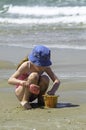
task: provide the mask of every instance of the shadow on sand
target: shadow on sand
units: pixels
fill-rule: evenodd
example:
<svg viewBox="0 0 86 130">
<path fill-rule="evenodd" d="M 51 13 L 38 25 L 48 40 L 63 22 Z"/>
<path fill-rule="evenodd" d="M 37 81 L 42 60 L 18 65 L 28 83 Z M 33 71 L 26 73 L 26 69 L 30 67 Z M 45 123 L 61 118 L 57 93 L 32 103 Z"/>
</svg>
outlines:
<svg viewBox="0 0 86 130">
<path fill-rule="evenodd" d="M 79 107 L 80 105 L 69 103 L 58 103 L 56 107 L 56 108 L 60 108 L 73 107 Z"/>
<path fill-rule="evenodd" d="M 74 107 L 79 107 L 80 105 L 69 103 L 57 103 L 56 108 L 61 108 Z M 42 108 L 43 110 L 44 106 L 40 106 L 36 103 L 31 103 L 32 108 Z"/>
</svg>

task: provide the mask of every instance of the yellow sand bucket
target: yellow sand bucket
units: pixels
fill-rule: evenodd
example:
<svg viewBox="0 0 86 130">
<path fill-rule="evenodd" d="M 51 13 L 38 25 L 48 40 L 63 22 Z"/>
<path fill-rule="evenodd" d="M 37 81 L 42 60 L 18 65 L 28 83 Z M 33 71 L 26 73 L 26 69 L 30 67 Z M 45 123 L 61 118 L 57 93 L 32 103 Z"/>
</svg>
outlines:
<svg viewBox="0 0 86 130">
<path fill-rule="evenodd" d="M 58 97 L 60 96 L 50 95 L 43 95 L 44 99 L 45 107 L 51 108 L 55 108 L 57 104 L 58 100 Z"/>
</svg>

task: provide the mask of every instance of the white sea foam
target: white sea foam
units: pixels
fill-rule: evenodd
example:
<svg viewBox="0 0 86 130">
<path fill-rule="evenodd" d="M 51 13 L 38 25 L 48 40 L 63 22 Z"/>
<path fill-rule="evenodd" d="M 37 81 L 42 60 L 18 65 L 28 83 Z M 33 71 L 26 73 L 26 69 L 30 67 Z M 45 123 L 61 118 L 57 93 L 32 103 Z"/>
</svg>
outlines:
<svg viewBox="0 0 86 130">
<path fill-rule="evenodd" d="M 62 17 L 58 18 L 60 17 L 56 18 L 0 18 L 0 23 L 5 23 L 20 24 L 62 24 L 62 23 L 66 24 L 70 23 L 68 24 L 80 24 L 78 23 L 86 24 L 86 16 L 81 17 L 79 16 L 65 16 L 67 17 Z"/>
<path fill-rule="evenodd" d="M 68 15 L 66 16 L 70 15 L 68 16 L 73 15 L 86 15 L 86 6 L 78 7 L 80 6 L 72 7 L 48 7 L 42 6 L 44 7 L 36 6 L 30 7 L 26 6 L 28 7 L 24 6 L 13 6 L 11 5 L 8 10 L 8 13 L 14 14 L 27 15 L 31 15 L 40 16 L 40 15 L 44 16 L 48 16 L 61 15 Z"/>
<path fill-rule="evenodd" d="M 5 5 L 6 7 L 3 8 L 6 8 L 5 17 L 1 17 L 0 15 L 0 23 L 4 23 L 21 24 L 79 24 L 83 23 L 81 24 L 86 24 L 86 6 L 83 6 L 79 7 L 81 6 L 71 7 L 54 7 L 40 6 L 42 7 L 38 6 L 30 6 L 32 7 L 26 6 L 16 6 L 8 5 L 8 9 L 7 6 Z"/>
<path fill-rule="evenodd" d="M 59 73 L 58 72 L 58 76 L 63 79 L 67 79 L 72 78 L 70 79 L 75 78 L 86 78 L 86 72 L 68 72 L 62 73 L 63 72 Z"/>
<path fill-rule="evenodd" d="M 66 45 L 62 44 L 58 45 L 59 44 L 55 44 L 53 45 L 49 45 L 49 47 L 54 48 L 65 49 L 69 49 L 82 50 L 86 50 L 86 46 L 84 45 L 85 46 L 79 45 Z"/>
<path fill-rule="evenodd" d="M 45 45 L 50 48 L 54 48 L 57 49 L 55 48 L 60 49 L 67 49 L 80 50 L 86 50 L 86 46 L 84 45 L 85 46 L 79 45 L 71 45 L 57 44 L 52 44 L 54 45 L 48 44 L 47 46 L 47 44 Z M 11 46 L 15 47 L 28 48 L 34 48 L 32 47 L 36 45 L 29 45 L 28 47 L 28 44 L 22 44 L 24 43 L 17 44 L 19 43 L 15 44 L 16 43 L 12 44 L 14 43 L 9 44 L 11 43 L 5 43 L 7 44 L 0 43 L 0 46 L 6 46 L 13 47 Z"/>
</svg>

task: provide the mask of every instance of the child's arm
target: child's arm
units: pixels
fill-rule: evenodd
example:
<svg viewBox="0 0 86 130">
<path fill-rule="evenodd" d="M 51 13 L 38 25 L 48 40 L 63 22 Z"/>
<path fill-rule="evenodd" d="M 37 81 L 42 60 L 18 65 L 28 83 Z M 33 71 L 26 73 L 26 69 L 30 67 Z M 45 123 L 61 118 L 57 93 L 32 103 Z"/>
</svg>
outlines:
<svg viewBox="0 0 86 130">
<path fill-rule="evenodd" d="M 47 92 L 47 94 L 52 95 L 54 95 L 58 88 L 60 84 L 60 80 L 58 78 L 51 69 L 50 66 L 49 69 L 48 67 L 46 71 L 49 76 L 52 80 L 53 81 L 53 85 L 50 91 Z"/>
<path fill-rule="evenodd" d="M 8 83 L 14 85 L 19 85 L 23 86 L 24 84 L 24 82 L 27 82 L 22 80 L 17 79 L 18 74 L 19 76 L 19 71 L 18 70 L 8 79 Z"/>
<path fill-rule="evenodd" d="M 14 85 L 16 85 L 27 86 L 27 82 L 23 80 L 19 80 L 18 77 L 24 73 L 27 72 L 28 67 L 27 64 L 28 63 L 24 63 L 18 68 L 20 69 L 16 70 L 16 72 L 8 79 L 8 83 Z"/>
</svg>

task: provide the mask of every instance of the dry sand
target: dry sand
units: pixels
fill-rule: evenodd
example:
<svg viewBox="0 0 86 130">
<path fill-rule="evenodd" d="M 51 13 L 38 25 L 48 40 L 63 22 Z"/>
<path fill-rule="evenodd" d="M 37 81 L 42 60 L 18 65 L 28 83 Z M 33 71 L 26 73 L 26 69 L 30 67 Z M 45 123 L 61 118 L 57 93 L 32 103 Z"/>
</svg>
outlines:
<svg viewBox="0 0 86 130">
<path fill-rule="evenodd" d="M 72 93 L 68 94 L 71 96 L 65 96 L 65 95 L 67 92 L 75 90 L 76 92 L 77 87 L 73 87 L 77 85 L 78 86 L 78 90 L 82 90 L 86 92 L 86 83 L 75 83 L 69 85 L 65 83 L 60 86 L 59 92 L 58 92 L 60 96 L 58 102 L 57 108 L 44 108 L 46 109 L 38 108 L 34 108 L 31 110 L 25 110 L 20 107 L 19 102 L 15 96 L 14 91 L 14 87 L 8 85 L 7 80 L 1 80 L 0 83 L 0 130 L 85 130 L 86 128 L 86 100 L 82 102 L 82 101 L 77 100 L 78 96 L 80 98 L 79 96 L 75 95 L 72 96 Z"/>
</svg>

